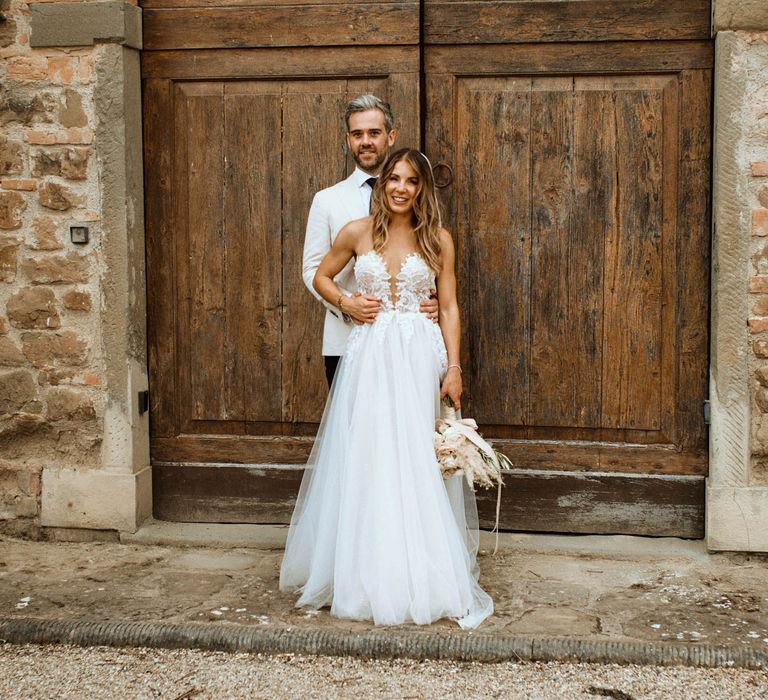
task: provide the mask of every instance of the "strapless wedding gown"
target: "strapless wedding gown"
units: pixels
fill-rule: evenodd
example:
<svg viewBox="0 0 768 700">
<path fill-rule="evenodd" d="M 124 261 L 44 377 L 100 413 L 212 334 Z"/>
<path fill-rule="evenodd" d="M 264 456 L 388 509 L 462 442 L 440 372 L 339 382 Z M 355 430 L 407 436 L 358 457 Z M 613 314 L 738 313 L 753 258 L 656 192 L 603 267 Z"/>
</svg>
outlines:
<svg viewBox="0 0 768 700">
<path fill-rule="evenodd" d="M 420 302 L 427 299 L 435 283 L 434 275 L 421 256 L 413 252 L 404 261 L 396 279 L 395 302 L 391 297 L 391 279 L 382 256 L 372 251 L 356 259 L 355 273 L 360 291 L 384 300 L 374 323 L 354 327 L 334 381 L 293 513 L 280 574 L 280 590 L 300 592 L 297 605 L 315 609 L 330 606 L 333 616 L 373 620 L 376 624 L 429 623 L 443 617 L 455 618 L 462 627 L 475 627 L 493 611 L 492 600 L 477 582 L 477 513 L 473 494 L 459 474 L 444 482 L 439 470 L 432 441 L 435 420 L 439 413 L 439 385 L 448 361 L 440 328 L 419 311 Z"/>
</svg>

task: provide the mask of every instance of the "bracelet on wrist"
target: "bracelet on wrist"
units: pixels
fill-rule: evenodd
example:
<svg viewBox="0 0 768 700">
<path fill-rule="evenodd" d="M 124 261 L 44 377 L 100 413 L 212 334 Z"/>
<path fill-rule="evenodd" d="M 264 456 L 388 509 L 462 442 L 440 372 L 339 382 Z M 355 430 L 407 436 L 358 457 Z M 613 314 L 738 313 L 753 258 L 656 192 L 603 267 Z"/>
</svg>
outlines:
<svg viewBox="0 0 768 700">
<path fill-rule="evenodd" d="M 460 374 L 462 374 L 462 370 L 459 364 L 451 364 L 449 365 L 448 366 L 446 372 L 452 368 L 456 368 L 459 370 Z"/>
<path fill-rule="evenodd" d="M 337 302 L 337 306 L 342 313 L 345 313 L 343 307 L 343 301 L 345 296 L 344 294 L 340 294 L 338 299 Z"/>
</svg>

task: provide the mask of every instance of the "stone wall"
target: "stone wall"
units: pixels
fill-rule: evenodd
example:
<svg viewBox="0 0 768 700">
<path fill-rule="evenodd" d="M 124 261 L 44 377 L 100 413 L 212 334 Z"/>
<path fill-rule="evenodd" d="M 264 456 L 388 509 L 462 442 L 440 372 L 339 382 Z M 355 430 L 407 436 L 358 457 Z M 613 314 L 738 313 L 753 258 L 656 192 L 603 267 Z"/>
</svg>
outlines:
<svg viewBox="0 0 768 700">
<path fill-rule="evenodd" d="M 18 0 L 0 0 L 0 183 L 0 529 L 39 534 L 44 470 L 80 472 L 112 466 L 115 460 L 105 454 L 105 431 L 116 382 L 111 381 L 107 347 L 114 337 L 105 336 L 105 329 L 121 326 L 120 320 L 129 312 L 127 298 L 110 307 L 107 289 L 115 260 L 108 247 L 121 237 L 106 226 L 107 206 L 108 169 L 115 167 L 104 152 L 107 138 L 97 143 L 96 135 L 105 131 L 98 95 L 121 87 L 100 85 L 100 81 L 115 80 L 115 57 L 122 58 L 123 47 L 95 42 L 81 46 L 39 47 L 32 36 L 34 5 Z M 73 243 L 71 226 L 87 226 L 89 242 Z M 130 354 L 123 349 L 118 367 L 129 365 Z M 124 133 L 123 115 L 118 116 L 117 132 Z M 129 444 L 125 455 L 133 461 Z"/>
<path fill-rule="evenodd" d="M 750 481 L 755 484 L 768 485 L 768 77 L 768 32 L 762 33 L 740 33 L 739 38 L 748 48 L 745 68 L 747 75 L 747 98 L 744 111 L 745 133 L 743 144 L 743 175 L 745 182 L 745 195 L 750 206 L 747 213 L 751 230 L 751 272 L 749 280 L 750 304 L 749 330 L 752 337 L 752 355 L 750 359 L 750 374 L 752 378 L 752 449 Z"/>
<path fill-rule="evenodd" d="M 768 4 L 761 2 L 737 2 L 733 0 L 716 0 L 714 16 L 716 36 L 712 304 L 712 321 L 710 467 L 706 506 L 708 547 L 713 550 L 768 551 L 768 349 Z"/>
</svg>

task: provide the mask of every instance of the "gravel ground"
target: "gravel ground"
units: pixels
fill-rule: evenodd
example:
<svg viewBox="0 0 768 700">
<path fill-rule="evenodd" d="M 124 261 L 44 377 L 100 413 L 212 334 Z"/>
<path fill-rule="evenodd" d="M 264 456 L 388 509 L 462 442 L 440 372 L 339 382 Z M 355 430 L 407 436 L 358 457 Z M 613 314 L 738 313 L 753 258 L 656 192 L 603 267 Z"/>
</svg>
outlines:
<svg viewBox="0 0 768 700">
<path fill-rule="evenodd" d="M 79 700 L 161 698 L 166 700 L 316 698 L 364 699 L 373 698 L 423 699 L 436 698 L 580 699 L 609 698 L 616 700 L 693 700 L 715 698 L 747 700 L 768 698 L 768 672 L 733 669 L 706 669 L 578 664 L 416 662 L 408 660 L 378 661 L 283 654 L 276 656 L 237 654 L 191 650 L 20 645 L 0 644 L 0 698 Z"/>
</svg>

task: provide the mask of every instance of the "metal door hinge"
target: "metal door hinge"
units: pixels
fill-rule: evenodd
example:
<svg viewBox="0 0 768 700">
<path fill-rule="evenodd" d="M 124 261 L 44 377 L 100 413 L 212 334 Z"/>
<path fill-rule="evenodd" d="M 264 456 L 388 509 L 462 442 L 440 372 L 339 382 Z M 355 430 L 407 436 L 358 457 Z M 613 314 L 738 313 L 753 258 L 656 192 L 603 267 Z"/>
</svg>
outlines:
<svg viewBox="0 0 768 700">
<path fill-rule="evenodd" d="M 703 409 L 704 421 L 705 425 L 710 425 L 711 419 L 711 405 L 709 400 L 705 400 L 703 404 Z"/>
<path fill-rule="evenodd" d="M 138 391 L 138 409 L 139 415 L 146 413 L 149 409 L 149 390 Z"/>
</svg>

